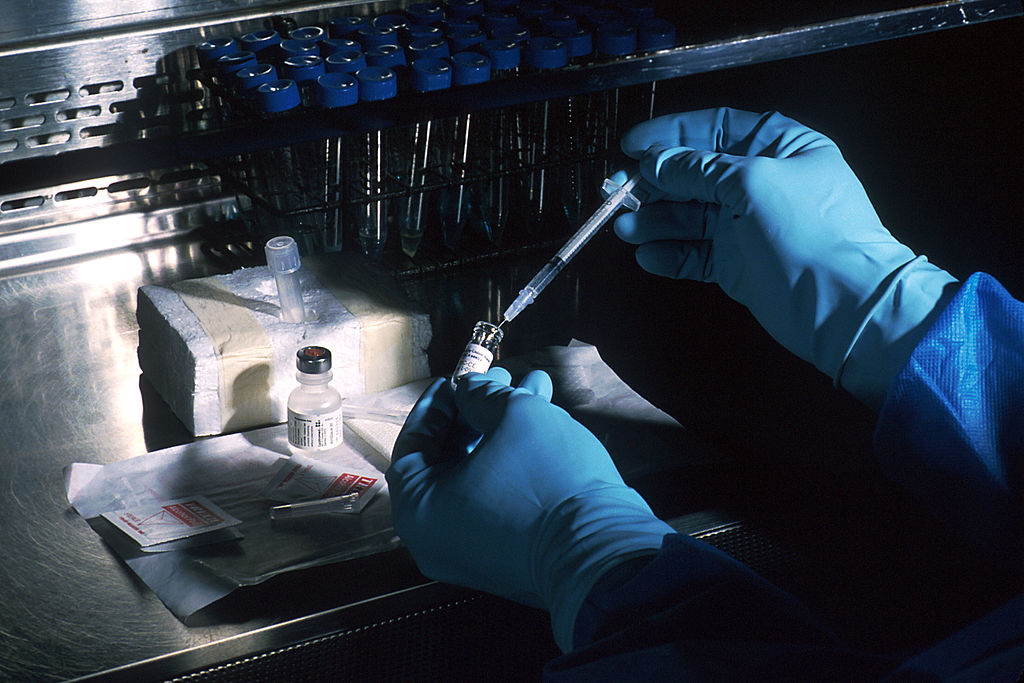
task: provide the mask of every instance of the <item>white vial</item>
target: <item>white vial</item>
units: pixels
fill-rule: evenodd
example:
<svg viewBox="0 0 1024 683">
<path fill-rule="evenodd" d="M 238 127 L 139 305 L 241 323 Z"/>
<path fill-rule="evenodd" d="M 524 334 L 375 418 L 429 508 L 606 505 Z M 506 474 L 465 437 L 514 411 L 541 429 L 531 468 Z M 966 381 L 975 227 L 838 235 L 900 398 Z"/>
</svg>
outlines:
<svg viewBox="0 0 1024 683">
<path fill-rule="evenodd" d="M 497 326 L 484 321 L 478 321 L 474 327 L 471 339 L 466 345 L 453 373 L 450 380 L 453 387 L 461 376 L 471 372 L 485 372 L 489 369 L 494 358 L 494 354 L 503 337 L 503 331 Z"/>
<path fill-rule="evenodd" d="M 298 371 L 296 375 L 299 385 L 289 396 L 287 404 L 288 420 L 288 441 L 293 448 L 301 450 L 320 451 L 331 449 L 342 443 L 343 437 L 342 412 L 342 398 L 339 392 L 330 385 L 333 375 L 331 371 L 331 353 L 326 347 L 308 346 L 298 350 L 296 363 Z"/>
</svg>

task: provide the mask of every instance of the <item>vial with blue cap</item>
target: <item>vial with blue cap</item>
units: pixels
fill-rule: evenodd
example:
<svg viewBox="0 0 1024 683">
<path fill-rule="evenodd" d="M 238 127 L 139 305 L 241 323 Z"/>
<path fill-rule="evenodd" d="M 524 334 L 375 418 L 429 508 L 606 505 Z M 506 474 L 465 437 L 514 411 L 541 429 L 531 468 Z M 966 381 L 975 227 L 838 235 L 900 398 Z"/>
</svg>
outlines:
<svg viewBox="0 0 1024 683">
<path fill-rule="evenodd" d="M 316 45 L 322 40 L 328 37 L 327 31 L 319 26 L 304 26 L 295 29 L 289 32 L 289 39 L 297 41 L 304 44 L 312 45 Z"/>
<path fill-rule="evenodd" d="M 358 102 L 358 84 L 354 74 L 335 72 L 324 74 L 318 77 L 316 83 L 316 101 L 322 108 L 338 108 L 352 105 Z"/>
<path fill-rule="evenodd" d="M 342 51 L 328 56 L 325 60 L 325 68 L 328 73 L 347 73 L 354 74 L 358 71 L 368 66 L 365 55 L 361 51 L 355 50 L 350 51 Z"/>
<path fill-rule="evenodd" d="M 197 55 L 201 66 L 211 66 L 221 57 L 239 52 L 241 50 L 233 37 L 225 37 L 223 38 L 213 38 L 198 44 L 196 48 Z"/>
<path fill-rule="evenodd" d="M 434 2 L 413 3 L 406 8 L 405 13 L 409 18 L 411 23 L 415 25 L 431 25 L 444 19 L 445 15 L 444 10 L 441 4 Z"/>
<path fill-rule="evenodd" d="M 362 51 L 361 44 L 353 40 L 344 38 L 325 38 L 319 42 L 319 55 L 325 59 L 330 56 L 337 53 L 341 52 Z"/>
<path fill-rule="evenodd" d="M 276 50 L 281 41 L 281 36 L 276 30 L 269 29 L 250 32 L 240 37 L 240 45 L 242 50 L 253 52 L 262 63 L 266 63 L 272 61 L 276 55 Z"/>
<path fill-rule="evenodd" d="M 359 16 L 345 16 L 332 19 L 329 23 L 329 33 L 331 38 L 338 38 L 355 39 L 355 36 L 360 29 L 370 25 L 370 21 L 368 18 Z"/>
<path fill-rule="evenodd" d="M 407 49 L 408 60 L 411 64 L 422 58 L 446 58 L 450 57 L 450 52 L 448 42 L 443 38 L 423 38 L 412 41 Z"/>
</svg>

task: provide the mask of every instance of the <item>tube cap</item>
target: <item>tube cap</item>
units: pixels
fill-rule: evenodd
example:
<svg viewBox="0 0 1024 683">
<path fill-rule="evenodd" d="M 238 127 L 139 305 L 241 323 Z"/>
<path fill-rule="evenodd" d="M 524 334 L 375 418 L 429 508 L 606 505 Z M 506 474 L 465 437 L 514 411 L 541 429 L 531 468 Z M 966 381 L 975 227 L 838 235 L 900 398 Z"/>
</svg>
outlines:
<svg viewBox="0 0 1024 683">
<path fill-rule="evenodd" d="M 553 35 L 559 32 L 576 30 L 577 26 L 576 16 L 565 13 L 552 13 L 542 17 L 540 21 L 542 29 L 545 33 Z"/>
<path fill-rule="evenodd" d="M 258 53 L 276 46 L 281 42 L 281 38 L 277 31 L 273 30 L 261 30 L 248 33 L 244 35 L 240 38 L 240 43 L 242 50 Z"/>
<path fill-rule="evenodd" d="M 216 38 L 205 41 L 196 46 L 197 53 L 201 64 L 205 65 L 209 65 L 213 63 L 223 56 L 233 54 L 239 52 L 239 48 L 235 40 L 231 36 L 226 38 Z"/>
<path fill-rule="evenodd" d="M 595 46 L 598 53 L 604 56 L 624 56 L 635 52 L 637 48 L 637 33 L 636 29 L 624 23 L 618 22 L 612 22 L 598 27 L 595 37 Z"/>
<path fill-rule="evenodd" d="M 234 74 L 242 68 L 257 65 L 257 60 L 255 54 L 247 51 L 222 56 L 216 60 L 216 64 L 224 74 Z"/>
<path fill-rule="evenodd" d="M 512 26 L 504 27 L 493 30 L 491 36 L 492 38 L 501 40 L 512 41 L 521 45 L 526 43 L 530 38 L 531 35 L 529 29 L 519 24 Z"/>
<path fill-rule="evenodd" d="M 301 56 L 293 56 L 286 59 L 283 63 L 282 68 L 284 77 L 291 79 L 299 83 L 305 83 L 310 81 L 314 81 L 321 75 L 325 74 L 325 66 L 321 57 L 314 55 L 305 55 Z"/>
<path fill-rule="evenodd" d="M 443 8 L 439 3 L 431 2 L 422 2 L 420 3 L 415 3 L 407 7 L 405 11 L 412 24 L 428 25 L 441 20 L 445 17 Z"/>
<path fill-rule="evenodd" d="M 326 58 L 333 54 L 340 52 L 357 51 L 361 51 L 361 45 L 357 42 L 353 40 L 344 38 L 327 38 L 319 42 L 319 53 L 321 57 Z"/>
<path fill-rule="evenodd" d="M 358 101 L 358 86 L 356 78 L 350 73 L 333 72 L 322 75 L 317 78 L 316 99 L 321 106 L 328 108 L 334 108 L 352 105 Z"/>
<path fill-rule="evenodd" d="M 265 83 L 278 80 L 276 69 L 272 64 L 257 64 L 244 67 L 235 73 L 235 76 L 238 81 L 240 88 L 244 91 L 250 91 Z"/>
<path fill-rule="evenodd" d="M 336 38 L 352 38 L 359 29 L 369 25 L 369 21 L 366 17 L 348 16 L 336 17 L 329 22 L 330 36 Z"/>
<path fill-rule="evenodd" d="M 460 52 L 452 55 L 453 74 L 452 81 L 454 85 L 471 85 L 485 82 L 490 79 L 491 67 L 490 60 L 485 56 L 476 52 Z"/>
<path fill-rule="evenodd" d="M 453 71 L 452 66 L 443 58 L 425 57 L 413 61 L 411 69 L 411 82 L 413 90 L 420 92 L 427 92 L 447 89 L 452 85 Z"/>
<path fill-rule="evenodd" d="M 554 13 L 554 5 L 549 2 L 542 2 L 535 0 L 523 0 L 520 4 L 517 10 L 522 22 L 529 25 L 533 25 L 542 18 Z"/>
<path fill-rule="evenodd" d="M 454 18 L 466 18 L 481 15 L 484 11 L 484 5 L 482 0 L 448 0 L 446 6 L 448 16 Z"/>
<path fill-rule="evenodd" d="M 368 66 L 359 70 L 355 75 L 359 82 L 359 96 L 361 101 L 379 101 L 397 96 L 397 78 L 394 72 L 389 68 Z"/>
<path fill-rule="evenodd" d="M 268 240 L 265 245 L 265 252 L 268 266 L 272 274 L 283 273 L 291 273 L 297 271 L 301 266 L 301 262 L 297 244 L 291 236 L 277 236 Z"/>
<path fill-rule="evenodd" d="M 500 71 L 517 68 L 520 64 L 521 52 L 519 45 L 512 41 L 507 41 L 496 39 L 490 39 L 480 44 L 480 48 L 488 57 L 491 61 L 491 66 L 493 71 Z"/>
<path fill-rule="evenodd" d="M 284 58 L 300 55 L 319 55 L 319 50 L 316 43 L 304 43 L 296 40 L 286 39 L 280 42 L 279 47 L 280 51 Z"/>
<path fill-rule="evenodd" d="M 506 28 L 514 26 L 518 24 L 518 16 L 512 12 L 501 12 L 499 13 L 490 13 L 483 15 L 481 21 L 483 28 L 490 32 L 502 28 Z"/>
<path fill-rule="evenodd" d="M 442 38 L 436 39 L 419 39 L 414 41 L 409 45 L 408 50 L 410 61 L 415 61 L 421 58 L 446 58 L 450 56 L 450 51 L 447 41 Z"/>
<path fill-rule="evenodd" d="M 307 346 L 298 350 L 296 356 L 296 363 L 297 369 L 301 372 L 309 374 L 320 374 L 328 372 L 332 366 L 331 352 L 327 348 L 319 346 Z"/>
<path fill-rule="evenodd" d="M 325 63 L 326 71 L 329 73 L 337 72 L 342 73 L 354 73 L 367 66 L 366 56 L 361 52 L 355 50 L 340 52 L 333 54 L 326 58 Z"/>
<path fill-rule="evenodd" d="M 451 53 L 453 54 L 465 51 L 483 42 L 487 37 L 485 33 L 479 29 L 458 29 L 450 32 L 448 37 Z"/>
<path fill-rule="evenodd" d="M 314 45 L 320 41 L 328 37 L 327 33 L 322 27 L 316 26 L 305 26 L 294 29 L 289 32 L 289 38 L 297 41 L 301 43 Z"/>
<path fill-rule="evenodd" d="M 439 27 L 426 25 L 420 25 L 414 24 L 408 29 L 409 42 L 410 44 L 416 40 L 429 39 L 435 40 L 444 39 L 444 33 Z"/>
<path fill-rule="evenodd" d="M 590 55 L 593 51 L 593 36 L 591 32 L 584 28 L 580 27 L 569 31 L 557 31 L 552 34 L 562 40 L 566 43 L 569 60 Z"/>
<path fill-rule="evenodd" d="M 365 56 L 368 66 L 387 67 L 398 67 L 406 65 L 406 60 L 405 51 L 401 48 L 395 45 L 384 45 L 366 51 Z"/>
<path fill-rule="evenodd" d="M 269 113 L 276 113 L 291 109 L 301 104 L 301 96 L 297 85 L 293 80 L 285 79 L 264 83 L 256 88 L 256 99 L 261 109 Z"/>
<path fill-rule="evenodd" d="M 539 69 L 550 69 L 559 68 L 568 64 L 568 52 L 566 43 L 558 38 L 542 36 L 530 39 L 527 43 L 525 49 L 525 60 L 529 65 Z"/>
<path fill-rule="evenodd" d="M 675 46 L 676 34 L 675 26 L 672 22 L 658 18 L 651 18 L 640 22 L 638 29 L 638 48 L 645 51 L 667 49 Z"/>
<path fill-rule="evenodd" d="M 390 26 L 380 26 L 368 25 L 359 29 L 356 33 L 354 39 L 360 42 L 363 46 L 364 50 L 369 50 L 384 45 L 399 45 L 399 35 L 397 30 Z"/>
</svg>

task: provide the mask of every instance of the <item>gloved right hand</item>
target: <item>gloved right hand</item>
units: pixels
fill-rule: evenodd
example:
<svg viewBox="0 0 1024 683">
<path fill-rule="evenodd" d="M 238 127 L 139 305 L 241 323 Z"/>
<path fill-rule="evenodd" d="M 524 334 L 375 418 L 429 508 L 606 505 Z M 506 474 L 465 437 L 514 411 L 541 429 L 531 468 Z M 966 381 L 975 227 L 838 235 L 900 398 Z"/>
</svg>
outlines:
<svg viewBox="0 0 1024 683">
<path fill-rule="evenodd" d="M 642 267 L 658 275 L 718 283 L 732 298 L 747 306 L 766 330 L 789 350 L 809 361 L 871 407 L 880 408 L 890 384 L 932 322 L 958 288 L 955 279 L 894 239 L 881 223 L 864 190 L 835 145 L 829 138 L 777 113 L 760 114 L 724 108 L 664 116 L 635 126 L 620 142 L 626 154 L 638 160 L 643 177 L 668 197 L 617 218 L 614 229 L 624 241 L 639 245 L 635 256 Z"/>
</svg>

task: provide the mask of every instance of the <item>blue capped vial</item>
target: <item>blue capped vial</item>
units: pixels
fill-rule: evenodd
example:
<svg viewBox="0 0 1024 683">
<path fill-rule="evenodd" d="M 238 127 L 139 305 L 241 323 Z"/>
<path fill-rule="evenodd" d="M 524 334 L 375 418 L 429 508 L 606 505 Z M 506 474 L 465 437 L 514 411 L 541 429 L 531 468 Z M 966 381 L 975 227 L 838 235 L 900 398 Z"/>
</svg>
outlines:
<svg viewBox="0 0 1024 683">
<path fill-rule="evenodd" d="M 517 8 L 517 12 L 522 23 L 528 26 L 539 26 L 540 19 L 554 13 L 555 9 L 553 3 L 549 2 L 540 2 L 532 0 L 523 0 Z"/>
<path fill-rule="evenodd" d="M 420 3 L 415 3 L 407 7 L 405 11 L 412 24 L 417 25 L 430 25 L 445 18 L 444 10 L 441 4 L 434 2 L 422 2 Z"/>
<path fill-rule="evenodd" d="M 552 34 L 566 43 L 568 55 L 570 62 L 580 62 L 593 53 L 593 36 L 590 31 L 581 27 L 577 28 L 569 31 L 557 31 Z"/>
<path fill-rule="evenodd" d="M 408 18 L 404 15 L 396 13 L 389 13 L 376 16 L 371 23 L 374 26 L 381 26 L 390 27 L 398 31 L 400 35 L 409 28 L 410 22 Z"/>
<path fill-rule="evenodd" d="M 360 51 L 353 50 L 353 51 L 338 52 L 327 57 L 325 61 L 325 68 L 328 73 L 354 73 L 367 66 L 366 56 Z"/>
<path fill-rule="evenodd" d="M 288 78 L 262 84 L 256 88 L 255 100 L 260 109 L 269 113 L 279 113 L 297 107 L 301 102 L 301 95 L 297 84 Z"/>
<path fill-rule="evenodd" d="M 341 38 L 327 38 L 319 42 L 319 53 L 321 57 L 326 58 L 336 53 L 341 52 L 361 51 L 361 45 L 354 40 Z"/>
<path fill-rule="evenodd" d="M 482 0 L 448 0 L 446 7 L 447 13 L 450 18 L 462 19 L 482 15 L 484 12 L 484 5 Z"/>
<path fill-rule="evenodd" d="M 316 102 L 321 106 L 327 108 L 335 108 L 347 106 L 354 104 L 359 100 L 358 81 L 353 74 L 336 72 L 322 75 L 317 78 L 316 85 Z"/>
<path fill-rule="evenodd" d="M 384 45 L 367 51 L 365 55 L 367 65 L 379 67 L 389 67 L 393 68 L 406 66 L 406 58 L 405 51 L 400 47 L 393 45 Z"/>
<path fill-rule="evenodd" d="M 196 47 L 197 54 L 199 58 L 200 64 L 206 66 L 211 65 L 221 57 L 239 52 L 239 48 L 234 38 L 228 37 L 226 38 L 215 38 L 199 43 Z"/>
<path fill-rule="evenodd" d="M 453 71 L 452 85 L 471 85 L 486 82 L 490 79 L 491 71 L 491 61 L 485 56 L 477 52 L 460 52 L 452 55 L 451 60 Z"/>
<path fill-rule="evenodd" d="M 304 44 L 315 45 L 328 37 L 327 33 L 322 27 L 316 26 L 305 26 L 294 29 L 289 32 L 289 38 Z"/>
<path fill-rule="evenodd" d="M 244 67 L 235 73 L 236 78 L 240 88 L 243 91 L 252 91 L 262 84 L 278 80 L 278 75 L 275 67 L 271 64 L 256 64 L 256 65 Z"/>
<path fill-rule="evenodd" d="M 413 61 L 410 71 L 410 77 L 412 89 L 417 92 L 428 92 L 447 89 L 452 86 L 453 71 L 452 67 L 446 59 L 426 57 Z"/>
<path fill-rule="evenodd" d="M 508 74 L 520 66 L 521 54 L 521 48 L 516 42 L 491 39 L 480 44 L 479 49 L 490 58 L 492 71 L 496 77 L 503 74 Z"/>
<path fill-rule="evenodd" d="M 438 26 L 418 25 L 413 24 L 408 30 L 409 44 L 417 40 L 427 39 L 442 40 L 445 38 L 444 32 Z"/>
<path fill-rule="evenodd" d="M 615 57 L 624 56 L 634 53 L 637 48 L 637 30 L 632 26 L 619 22 L 600 25 L 595 32 L 595 49 L 598 54 L 605 57 Z"/>
<path fill-rule="evenodd" d="M 352 39 L 359 30 L 371 24 L 366 17 L 350 16 L 333 18 L 329 23 L 330 38 L 347 38 Z"/>
<path fill-rule="evenodd" d="M 321 75 L 325 73 L 325 65 L 322 58 L 316 55 L 302 55 L 287 58 L 282 64 L 282 74 L 284 78 L 293 80 L 301 85 L 308 82 L 314 81 Z"/>
<path fill-rule="evenodd" d="M 360 70 L 355 75 L 358 81 L 359 89 L 359 97 L 361 101 L 378 101 L 392 98 L 397 95 L 397 78 L 395 72 L 389 68 L 368 66 Z"/>
<path fill-rule="evenodd" d="M 242 50 L 252 52 L 262 59 L 266 56 L 273 55 L 275 48 L 281 43 L 281 37 L 276 30 L 264 30 L 254 31 L 241 36 L 240 43 Z"/>
<path fill-rule="evenodd" d="M 577 21 L 574 15 L 563 13 L 553 13 L 540 18 L 540 24 L 542 32 L 548 35 L 555 35 L 560 32 L 574 31 L 577 27 Z"/>
<path fill-rule="evenodd" d="M 557 38 L 548 36 L 541 36 L 529 40 L 524 49 L 524 61 L 530 66 L 536 69 L 547 70 L 563 67 L 568 63 L 568 50 L 565 42 Z"/>
<path fill-rule="evenodd" d="M 671 48 L 675 46 L 676 36 L 675 26 L 672 22 L 658 18 L 652 18 L 641 21 L 638 27 L 638 36 L 637 40 L 639 51 L 653 51 Z"/>
<path fill-rule="evenodd" d="M 451 53 L 453 54 L 465 51 L 482 42 L 488 38 L 485 33 L 479 29 L 458 29 L 450 32 L 448 36 L 449 44 Z"/>
<path fill-rule="evenodd" d="M 512 41 L 522 45 L 529 41 L 531 34 L 530 30 L 526 27 L 520 24 L 513 26 L 495 29 L 491 34 L 491 38 L 507 41 Z"/>
<path fill-rule="evenodd" d="M 385 45 L 399 45 L 399 38 L 398 31 L 392 27 L 388 26 L 377 26 L 369 25 L 359 29 L 355 34 L 354 39 L 363 45 L 364 50 L 368 50 Z"/>
<path fill-rule="evenodd" d="M 447 58 L 451 55 L 447 41 L 443 39 L 420 39 L 412 42 L 407 49 L 409 61 L 414 62 L 419 59 L 424 58 Z"/>
<path fill-rule="evenodd" d="M 518 16 L 512 12 L 498 12 L 496 13 L 486 13 L 481 19 L 481 27 L 489 33 L 491 33 L 497 29 L 515 27 L 519 22 Z"/>
<path fill-rule="evenodd" d="M 279 46 L 279 50 L 282 60 L 292 56 L 319 56 L 319 47 L 314 43 L 306 43 L 291 39 L 285 39 L 280 42 Z"/>
<path fill-rule="evenodd" d="M 244 67 L 257 65 L 257 60 L 255 54 L 251 52 L 246 51 L 222 56 L 216 60 L 215 65 L 226 75 L 232 75 Z"/>
</svg>

